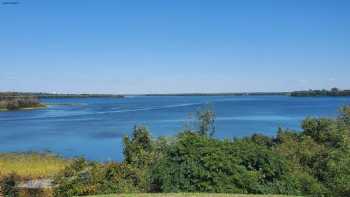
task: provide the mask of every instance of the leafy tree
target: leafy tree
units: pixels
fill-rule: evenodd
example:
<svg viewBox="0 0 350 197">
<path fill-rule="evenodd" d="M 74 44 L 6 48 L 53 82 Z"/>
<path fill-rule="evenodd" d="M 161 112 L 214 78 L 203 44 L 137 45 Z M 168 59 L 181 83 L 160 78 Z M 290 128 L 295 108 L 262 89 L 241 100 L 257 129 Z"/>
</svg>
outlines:
<svg viewBox="0 0 350 197">
<path fill-rule="evenodd" d="M 339 111 L 340 112 L 340 116 L 339 114 L 338 119 L 339 123 L 344 125 L 348 130 L 349 133 L 350 131 L 350 106 L 344 106 L 342 107 L 341 107 Z"/>
<path fill-rule="evenodd" d="M 208 106 L 208 107 L 200 109 L 197 112 L 197 117 L 199 124 L 199 134 L 203 135 L 204 136 L 213 136 L 215 132 L 215 118 L 216 116 L 214 111 Z"/>
<path fill-rule="evenodd" d="M 332 119 L 324 118 L 318 118 L 320 119 L 312 118 L 307 118 L 303 121 L 302 126 L 303 130 L 304 128 L 303 134 L 309 136 L 314 139 L 317 143 L 319 143 L 333 147 L 337 145 L 341 139 L 340 140 L 341 136 L 339 136 L 339 131 L 337 127 L 338 126 L 336 121 Z"/>
<path fill-rule="evenodd" d="M 153 149 L 151 139 L 149 132 L 146 127 L 140 126 L 139 127 L 135 126 L 131 139 L 127 136 L 124 137 L 124 152 L 125 162 L 129 164 L 131 164 L 138 168 L 143 168 L 150 164 L 152 161 L 152 157 Z"/>
<path fill-rule="evenodd" d="M 161 158 L 163 154 L 166 150 L 168 145 L 168 139 L 164 138 L 152 139 L 150 134 L 148 130 L 143 126 L 135 126 L 133 133 L 131 137 L 124 137 L 124 159 L 125 163 L 132 167 L 135 173 L 135 185 L 138 187 L 139 191 L 145 191 L 157 190 L 157 185 L 151 184 L 150 181 L 151 171 L 155 163 Z"/>
<path fill-rule="evenodd" d="M 328 196 L 349 196 L 350 194 L 350 150 L 349 139 L 344 139 L 343 143 L 338 148 L 327 149 L 327 152 L 317 159 L 314 166 L 315 176 L 322 183 L 327 187 L 328 191 Z"/>
<path fill-rule="evenodd" d="M 254 134 L 249 138 L 247 138 L 258 144 L 259 145 L 268 146 L 266 147 L 271 147 L 273 144 L 273 139 L 271 137 L 265 136 L 261 134 Z"/>
</svg>

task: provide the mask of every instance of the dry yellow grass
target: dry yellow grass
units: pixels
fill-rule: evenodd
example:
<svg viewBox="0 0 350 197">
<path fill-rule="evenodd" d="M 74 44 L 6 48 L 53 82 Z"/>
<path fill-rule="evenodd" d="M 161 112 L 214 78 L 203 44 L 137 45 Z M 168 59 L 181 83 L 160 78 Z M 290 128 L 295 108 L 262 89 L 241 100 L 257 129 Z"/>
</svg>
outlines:
<svg viewBox="0 0 350 197">
<path fill-rule="evenodd" d="M 11 173 L 15 173 L 21 177 L 26 178 L 30 178 L 34 179 L 39 178 L 46 178 L 50 177 L 54 175 L 64 168 L 69 164 L 69 160 L 64 159 L 55 155 L 47 153 L 4 153 L 0 155 L 0 177 L 7 175 Z"/>
</svg>

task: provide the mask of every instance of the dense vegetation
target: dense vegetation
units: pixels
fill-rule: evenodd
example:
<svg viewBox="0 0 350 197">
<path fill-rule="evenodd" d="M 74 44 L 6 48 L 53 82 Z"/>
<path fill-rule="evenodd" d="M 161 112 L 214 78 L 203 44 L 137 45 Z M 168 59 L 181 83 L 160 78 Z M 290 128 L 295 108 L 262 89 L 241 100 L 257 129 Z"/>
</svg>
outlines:
<svg viewBox="0 0 350 197">
<path fill-rule="evenodd" d="M 350 90 L 340 90 L 336 88 L 332 88 L 331 90 L 324 90 L 326 89 L 320 90 L 315 90 L 299 91 L 295 91 L 290 93 L 291 96 L 301 97 L 302 96 L 350 96 Z"/>
<path fill-rule="evenodd" d="M 168 138 L 152 138 L 148 130 L 144 127 L 135 127 L 133 135 L 124 139 L 124 152 L 125 160 L 121 163 L 100 163 L 77 159 L 68 167 L 56 176 L 55 182 L 58 186 L 55 190 L 55 196 L 85 195 L 134 192 L 165 192 L 169 193 L 186 192 L 261 194 L 279 194 L 325 196 L 350 196 L 350 107 L 342 107 L 337 119 L 321 118 L 306 118 L 302 124 L 303 131 L 297 132 L 280 128 L 275 138 L 257 134 L 243 139 L 217 139 L 211 136 L 215 132 L 214 121 L 214 114 L 210 111 L 203 111 L 198 114 L 198 129 L 187 129 L 174 137 Z"/>
<path fill-rule="evenodd" d="M 45 105 L 41 104 L 38 98 L 33 96 L 19 96 L 4 94 L 0 94 L 0 111 L 9 110 L 15 110 L 29 108 L 38 108 L 45 107 Z"/>
<path fill-rule="evenodd" d="M 350 196 L 350 106 L 340 108 L 339 116 L 335 119 L 325 118 L 306 118 L 302 123 L 302 131 L 293 131 L 286 129 L 279 129 L 276 136 L 272 137 L 257 134 L 241 139 L 216 139 L 213 135 L 215 131 L 215 114 L 210 110 L 202 110 L 197 113 L 198 121 L 196 126 L 187 128 L 176 136 L 172 137 L 153 138 L 145 127 L 139 126 L 135 128 L 132 135 L 124 137 L 124 160 L 120 163 L 114 162 L 102 163 L 90 161 L 80 158 L 70 161 L 57 160 L 51 156 L 52 162 L 37 161 L 41 158 L 36 156 L 31 160 L 36 160 L 37 166 L 30 166 L 26 160 L 17 160 L 19 164 L 16 169 L 8 162 L 15 164 L 13 154 L 1 155 L 0 168 L 3 173 L 0 183 L 3 193 L 15 196 L 19 194 L 15 188 L 19 180 L 23 180 L 23 174 L 30 173 L 39 174 L 47 174 L 47 176 L 30 175 L 34 178 L 53 177 L 55 188 L 44 196 L 52 195 L 62 197 L 67 196 L 121 193 L 146 193 L 150 192 L 163 193 L 194 193 L 198 192 L 213 193 L 268 194 L 304 195 L 323 196 Z M 57 164 L 54 173 L 48 172 L 53 164 Z M 36 168 L 38 172 L 34 173 Z"/>
<path fill-rule="evenodd" d="M 295 196 L 275 195 L 259 195 L 239 194 L 230 194 L 224 193 L 226 194 L 203 193 L 126 193 L 122 194 L 116 194 L 104 195 L 100 195 L 88 196 L 91 197 L 138 197 L 297 197 Z"/>
</svg>

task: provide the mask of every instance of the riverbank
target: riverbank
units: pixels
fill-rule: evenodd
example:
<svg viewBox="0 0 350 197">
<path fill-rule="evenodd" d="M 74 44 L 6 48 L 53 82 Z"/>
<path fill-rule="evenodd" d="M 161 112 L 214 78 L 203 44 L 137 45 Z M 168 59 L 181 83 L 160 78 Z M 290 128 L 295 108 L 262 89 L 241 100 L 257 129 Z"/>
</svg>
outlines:
<svg viewBox="0 0 350 197">
<path fill-rule="evenodd" d="M 1 96 L 12 97 L 35 97 L 39 99 L 54 98 L 121 98 L 125 97 L 123 95 L 111 94 L 95 94 L 85 93 L 81 94 L 69 93 L 52 93 L 34 92 L 0 92 L 0 98 Z"/>
</svg>

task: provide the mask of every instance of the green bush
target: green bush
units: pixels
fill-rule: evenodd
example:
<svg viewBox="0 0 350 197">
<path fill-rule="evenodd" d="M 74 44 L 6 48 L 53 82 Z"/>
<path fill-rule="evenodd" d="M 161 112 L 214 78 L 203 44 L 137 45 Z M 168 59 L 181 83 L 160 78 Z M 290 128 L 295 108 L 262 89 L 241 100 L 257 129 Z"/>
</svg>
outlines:
<svg viewBox="0 0 350 197">
<path fill-rule="evenodd" d="M 143 168 L 147 166 L 152 162 L 154 161 L 152 157 L 153 157 L 153 148 L 151 140 L 151 137 L 147 128 L 141 126 L 139 127 L 135 127 L 134 130 L 133 134 L 131 138 L 127 136 L 124 137 L 124 156 L 125 162 L 134 166 L 137 168 Z"/>
<path fill-rule="evenodd" d="M 114 193 L 131 192 L 138 192 L 136 185 L 139 178 L 132 168 L 125 164 L 109 163 L 105 164 L 101 164 L 87 161 L 83 159 L 76 159 L 75 161 L 58 175 L 55 177 L 54 182 L 58 186 L 54 188 L 54 195 L 58 197 L 67 196 L 85 195 L 104 194 Z"/>
<path fill-rule="evenodd" d="M 290 177 L 292 173 L 287 160 L 283 157 L 275 153 L 265 146 L 257 144 L 253 141 L 248 139 L 231 141 L 214 139 L 191 132 L 186 132 L 179 135 L 177 141 L 174 145 L 170 146 L 166 154 L 158 163 L 152 174 L 152 183 L 158 185 L 161 192 L 209 192 L 232 193 L 271 193 L 300 194 L 303 192 L 301 186 L 297 185 Z M 301 181 L 300 177 L 297 181 Z"/>
</svg>

